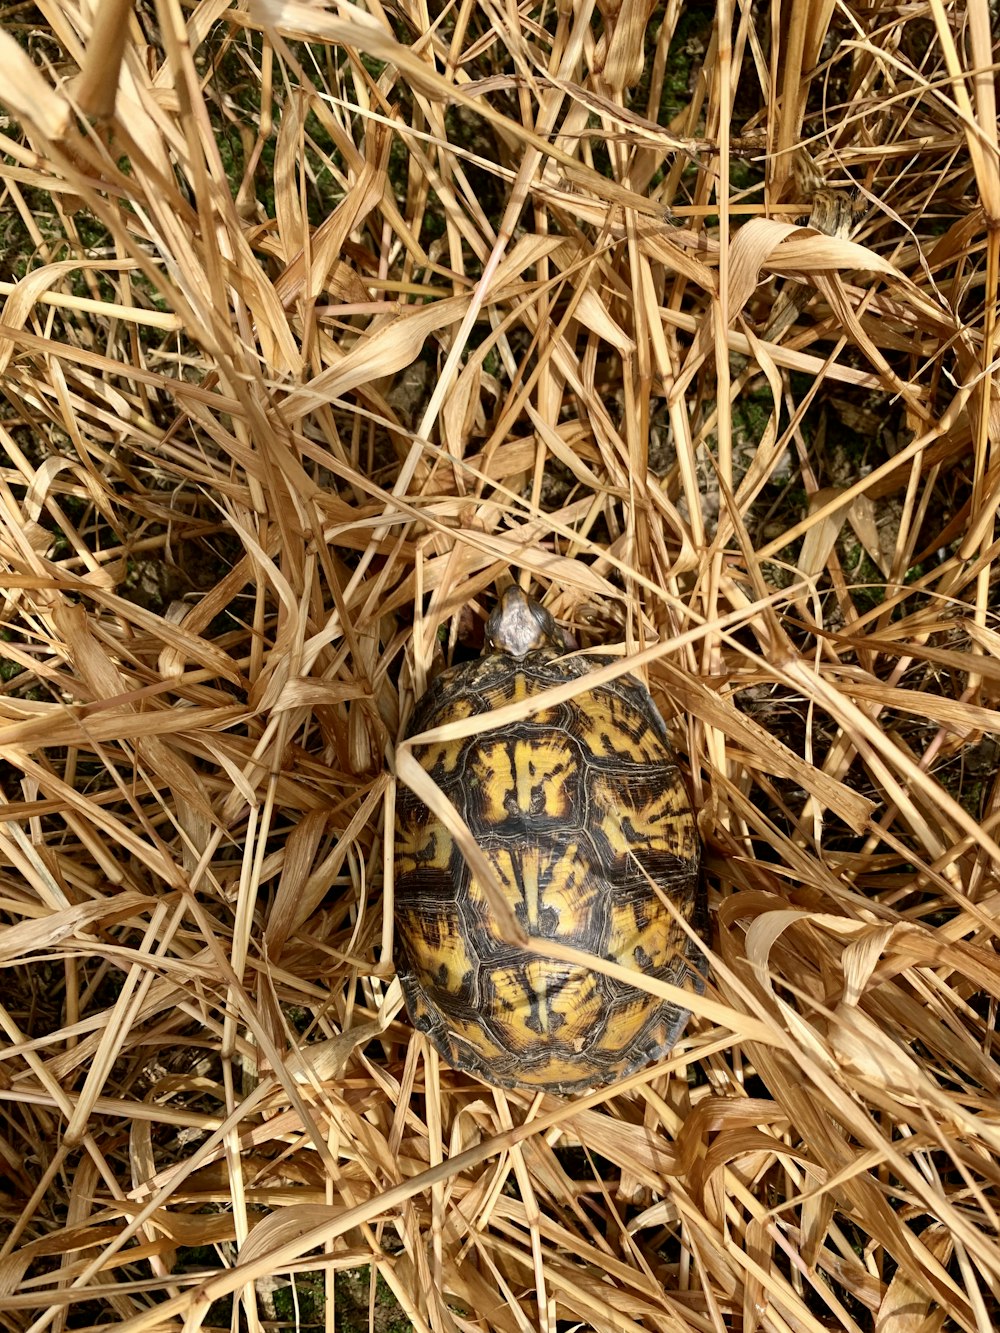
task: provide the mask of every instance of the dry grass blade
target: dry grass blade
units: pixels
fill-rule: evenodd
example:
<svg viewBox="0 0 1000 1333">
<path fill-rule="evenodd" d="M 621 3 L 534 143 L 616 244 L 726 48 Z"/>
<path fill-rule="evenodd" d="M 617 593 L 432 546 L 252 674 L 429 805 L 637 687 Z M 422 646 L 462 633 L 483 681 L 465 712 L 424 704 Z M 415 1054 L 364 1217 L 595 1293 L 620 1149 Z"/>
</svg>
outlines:
<svg viewBox="0 0 1000 1333">
<path fill-rule="evenodd" d="M 279 1328 L 741 1333 L 985 1331 L 1000 1326 L 1000 1067 L 997 1060 L 1000 699 L 996 352 L 1000 258 L 996 8 L 983 0 L 904 7 L 671 3 L 306 5 L 292 1 L 47 4 L 0 19 L 0 216 L 5 264 L 0 289 L 0 1318 L 9 1330 Z M 497 1090 L 446 1066 L 408 1020 L 393 966 L 393 819 L 399 781 L 436 809 L 482 881 L 507 939 L 599 972 L 634 969 L 522 929 L 473 836 L 412 754 L 568 701 L 581 682 L 401 741 L 415 698 L 441 665 L 479 652 L 485 616 L 512 574 L 530 584 L 580 647 L 611 651 L 590 682 L 636 671 L 663 706 L 699 811 L 712 918 L 709 982 L 676 1049 L 614 1086 L 569 1099 Z"/>
</svg>

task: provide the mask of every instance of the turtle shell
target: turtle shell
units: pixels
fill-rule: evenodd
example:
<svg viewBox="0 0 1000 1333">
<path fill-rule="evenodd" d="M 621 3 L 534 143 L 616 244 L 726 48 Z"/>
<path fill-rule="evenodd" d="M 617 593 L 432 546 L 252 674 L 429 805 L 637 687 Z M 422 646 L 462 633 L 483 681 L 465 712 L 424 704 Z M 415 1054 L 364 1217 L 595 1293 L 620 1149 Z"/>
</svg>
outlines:
<svg viewBox="0 0 1000 1333">
<path fill-rule="evenodd" d="M 551 939 L 700 994 L 700 952 L 674 922 L 650 881 L 699 929 L 704 912 L 699 875 L 699 844 L 690 804 L 658 710 L 640 681 L 626 675 L 516 722 L 455 741 L 414 747 L 414 756 L 462 816 L 483 851 L 521 926 L 536 942 Z M 396 964 L 412 1023 L 425 1033 L 450 1065 L 498 1085 L 566 1093 L 594 1089 L 629 1073 L 672 1048 L 688 1018 L 688 1011 L 614 977 L 528 951 L 502 938 L 487 898 L 447 829 L 411 791 L 401 788 L 397 802 L 395 894 Z M 502 707 L 583 675 L 608 658 L 568 656 L 549 642 L 519 658 L 501 650 L 442 672 L 418 704 L 406 735 Z"/>
</svg>

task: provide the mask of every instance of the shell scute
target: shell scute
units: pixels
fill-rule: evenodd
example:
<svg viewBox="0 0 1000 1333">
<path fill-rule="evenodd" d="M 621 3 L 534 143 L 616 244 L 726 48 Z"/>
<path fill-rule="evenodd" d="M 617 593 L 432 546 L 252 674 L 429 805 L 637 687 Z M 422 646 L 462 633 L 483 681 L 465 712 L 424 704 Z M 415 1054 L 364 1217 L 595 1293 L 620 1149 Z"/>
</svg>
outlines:
<svg viewBox="0 0 1000 1333">
<path fill-rule="evenodd" d="M 400 794 L 396 815 L 396 843 L 395 858 L 397 875 L 415 873 L 424 869 L 438 869 L 450 874 L 454 853 L 454 844 L 450 832 L 438 821 L 427 821 L 425 807 L 408 792 Z"/>
<path fill-rule="evenodd" d="M 663 758 L 665 738 L 662 721 L 654 727 L 645 715 L 652 701 L 642 685 L 618 679 L 585 696 L 586 706 L 576 700 L 570 729 L 590 757 L 632 765 L 657 762 Z"/>
<path fill-rule="evenodd" d="M 468 757 L 467 770 L 470 809 L 478 821 L 500 833 L 509 820 L 519 825 L 534 818 L 567 822 L 578 800 L 578 762 L 575 748 L 566 737 L 547 729 L 516 733 L 512 738 L 485 737 Z"/>
<path fill-rule="evenodd" d="M 480 999 L 476 982 L 480 963 L 470 945 L 463 908 L 457 899 L 456 888 L 451 877 L 434 872 L 433 875 L 415 874 L 408 886 L 405 903 L 400 905 L 396 914 L 396 928 L 399 947 L 414 961 L 408 977 L 411 989 L 419 989 L 440 1001 L 446 997 L 455 998 L 462 1006 L 477 1005 Z"/>
<path fill-rule="evenodd" d="M 685 818 L 687 799 L 677 767 L 672 763 L 624 764 L 613 771 L 595 770 L 590 786 L 594 823 L 601 827 L 609 844 L 620 851 L 623 845 L 634 854 L 651 853 L 670 853 L 686 865 L 697 852 L 697 838 L 692 819 Z"/>
<path fill-rule="evenodd" d="M 593 973 L 582 973 L 537 957 L 512 961 L 505 967 L 494 968 L 491 977 L 497 999 L 493 1014 L 493 1024 L 507 1050 L 529 1049 L 540 1040 L 579 1052 L 585 1050 L 601 1025 L 601 1013 L 604 1001 L 599 980 Z"/>
<path fill-rule="evenodd" d="M 669 981 L 682 984 L 685 965 L 686 938 L 649 886 L 646 880 L 626 888 L 619 888 L 613 896 L 609 909 L 608 953 L 627 967 Z M 651 867 L 651 876 L 658 885 L 664 882 Z"/>
</svg>

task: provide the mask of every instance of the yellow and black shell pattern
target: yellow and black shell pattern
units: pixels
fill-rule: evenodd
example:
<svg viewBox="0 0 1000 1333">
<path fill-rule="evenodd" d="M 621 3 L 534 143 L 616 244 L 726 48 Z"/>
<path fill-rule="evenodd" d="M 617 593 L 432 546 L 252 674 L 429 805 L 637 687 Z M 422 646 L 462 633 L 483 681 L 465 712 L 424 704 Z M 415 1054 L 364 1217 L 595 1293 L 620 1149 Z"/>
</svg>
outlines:
<svg viewBox="0 0 1000 1333">
<path fill-rule="evenodd" d="M 699 879 L 699 842 L 685 787 L 671 753 L 664 722 L 640 681 L 626 675 L 518 721 L 459 740 L 414 747 L 416 759 L 459 811 L 489 862 L 521 926 L 536 942 L 551 939 L 699 994 L 703 989 L 700 952 L 674 922 L 649 879 L 699 931 L 705 914 Z M 448 830 L 413 793 L 401 787 L 397 802 L 395 892 L 396 964 L 412 1023 L 425 1033 L 450 1065 L 498 1085 L 566 1093 L 592 1089 L 627 1075 L 673 1047 L 689 1016 L 686 1010 L 592 968 L 575 967 L 505 941 L 487 899 Z M 570 656 L 551 616 L 514 586 L 490 621 L 492 651 L 441 673 L 418 704 L 406 735 L 503 707 L 585 674 L 609 658 Z M 537 617 L 539 633 L 507 643 L 503 631 L 514 613 Z"/>
</svg>

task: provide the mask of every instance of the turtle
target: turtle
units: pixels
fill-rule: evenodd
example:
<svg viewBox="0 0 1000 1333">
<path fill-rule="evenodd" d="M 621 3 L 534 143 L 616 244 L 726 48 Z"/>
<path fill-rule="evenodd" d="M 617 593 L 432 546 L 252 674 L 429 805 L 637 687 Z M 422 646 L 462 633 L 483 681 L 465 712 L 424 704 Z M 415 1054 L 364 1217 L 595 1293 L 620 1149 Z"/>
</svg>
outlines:
<svg viewBox="0 0 1000 1333">
<path fill-rule="evenodd" d="M 702 951 L 666 908 L 661 893 L 700 935 L 707 912 L 699 870 L 700 844 L 691 805 L 660 713 L 642 682 L 624 673 L 555 704 L 458 740 L 414 745 L 413 755 L 461 815 L 491 867 L 518 924 L 538 945 L 551 940 L 700 995 L 704 989 Z M 451 1067 L 496 1085 L 565 1095 L 591 1090 L 619 1080 L 671 1049 L 687 1022 L 689 1011 L 623 979 L 511 943 L 446 825 L 411 790 L 399 787 L 395 833 L 395 965 L 411 1020 Z M 575 653 L 550 612 L 514 583 L 505 591 L 487 623 L 483 655 L 440 672 L 418 702 L 406 731 L 407 739 L 445 723 L 488 713 L 576 679 L 617 658 Z"/>
</svg>

